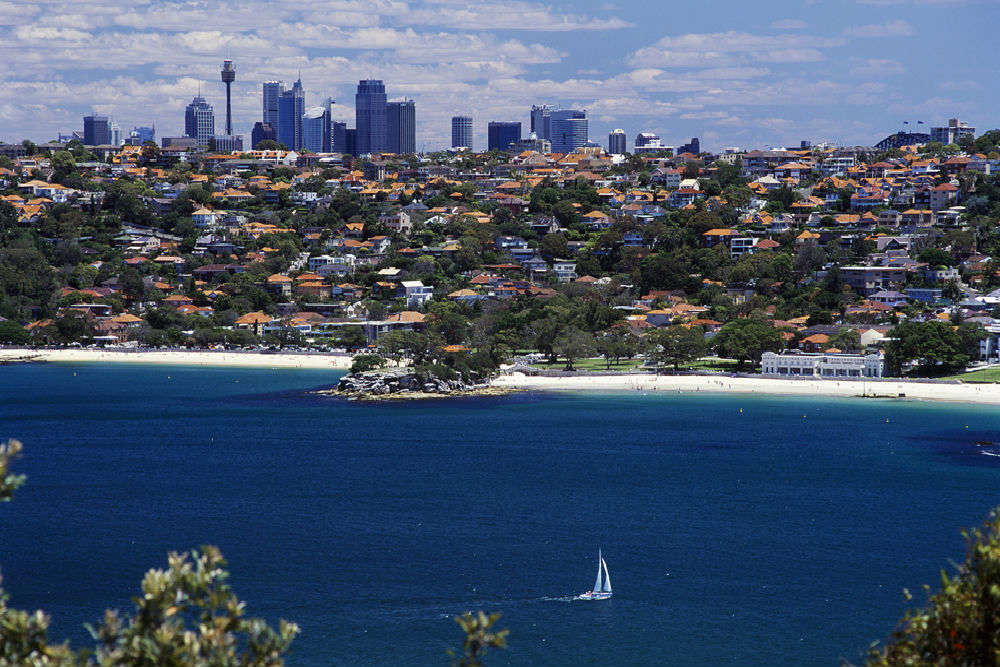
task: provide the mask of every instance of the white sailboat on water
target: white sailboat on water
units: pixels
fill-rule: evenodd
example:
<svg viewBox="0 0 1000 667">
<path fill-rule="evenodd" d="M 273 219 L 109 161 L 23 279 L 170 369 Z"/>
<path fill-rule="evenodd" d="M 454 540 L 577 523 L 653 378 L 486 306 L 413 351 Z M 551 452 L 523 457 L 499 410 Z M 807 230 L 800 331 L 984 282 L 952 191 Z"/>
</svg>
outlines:
<svg viewBox="0 0 1000 667">
<path fill-rule="evenodd" d="M 599 548 L 597 579 L 596 579 L 593 590 L 586 592 L 576 597 L 579 600 L 602 600 L 612 598 L 612 590 L 610 578 L 606 563 Z"/>
</svg>

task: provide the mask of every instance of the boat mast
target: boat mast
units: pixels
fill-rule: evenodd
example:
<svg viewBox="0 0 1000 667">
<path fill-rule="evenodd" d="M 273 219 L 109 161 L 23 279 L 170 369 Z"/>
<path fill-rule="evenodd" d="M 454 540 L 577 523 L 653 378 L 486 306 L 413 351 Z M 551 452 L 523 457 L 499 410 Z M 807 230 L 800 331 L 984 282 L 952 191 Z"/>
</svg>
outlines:
<svg viewBox="0 0 1000 667">
<path fill-rule="evenodd" d="M 595 593 L 602 591 L 602 565 L 603 559 L 599 548 L 599 554 L 597 576 L 594 586 L 593 590 Z"/>
</svg>

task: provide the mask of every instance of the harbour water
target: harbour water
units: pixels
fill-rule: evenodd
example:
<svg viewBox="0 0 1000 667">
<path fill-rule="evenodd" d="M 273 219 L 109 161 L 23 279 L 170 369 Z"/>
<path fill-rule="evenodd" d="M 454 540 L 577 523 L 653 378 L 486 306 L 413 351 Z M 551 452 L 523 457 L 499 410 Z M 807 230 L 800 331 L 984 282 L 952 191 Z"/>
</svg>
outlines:
<svg viewBox="0 0 1000 667">
<path fill-rule="evenodd" d="M 27 446 L 18 468 L 29 480 L 12 503 L 0 505 L 0 567 L 14 608 L 42 608 L 53 614 L 53 639 L 86 643 L 85 622 L 97 622 L 106 607 L 128 609 L 145 569 L 164 564 L 167 551 L 217 544 L 230 561 L 233 586 L 253 615 L 294 620 L 303 628 L 288 661 L 290 665 L 447 665 L 446 649 L 461 639 L 450 617 L 467 609 L 501 610 L 511 633 L 509 651 L 489 656 L 493 665 L 836 665 L 843 658 L 857 663 L 872 640 L 886 638 L 905 608 L 900 589 L 939 581 L 939 571 L 964 555 L 959 529 L 980 523 L 1000 500 L 1000 457 L 983 456 L 977 441 L 1000 440 L 1000 408 L 906 402 L 708 395 L 538 394 L 432 402 L 359 404 L 313 395 L 307 390 L 335 383 L 336 375 L 315 371 L 50 364 L 0 369 L 0 438 L 17 437 Z M 592 586 L 598 547 L 602 548 L 616 589 L 611 601 L 575 602 L 570 598 Z"/>
</svg>

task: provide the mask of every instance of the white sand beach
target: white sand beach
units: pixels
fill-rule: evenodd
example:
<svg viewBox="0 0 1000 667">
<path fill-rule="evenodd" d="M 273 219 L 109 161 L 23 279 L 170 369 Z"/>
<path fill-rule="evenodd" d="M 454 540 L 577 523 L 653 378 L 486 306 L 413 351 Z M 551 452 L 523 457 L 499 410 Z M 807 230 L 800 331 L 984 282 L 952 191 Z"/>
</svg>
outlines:
<svg viewBox="0 0 1000 667">
<path fill-rule="evenodd" d="M 1000 384 L 961 384 L 903 381 L 820 380 L 802 380 L 716 376 L 667 376 L 641 375 L 546 377 L 533 377 L 514 373 L 499 377 L 493 382 L 494 386 L 534 390 L 574 391 L 706 392 L 848 397 L 869 396 L 1000 405 Z"/>
<path fill-rule="evenodd" d="M 226 351 L 211 351 L 153 350 L 133 351 L 106 349 L 24 349 L 0 349 L 0 360 L 33 357 L 41 361 L 77 363 L 91 362 L 110 363 L 130 363 L 199 366 L 322 369 L 348 369 L 353 361 L 350 355 L 242 352 Z"/>
</svg>

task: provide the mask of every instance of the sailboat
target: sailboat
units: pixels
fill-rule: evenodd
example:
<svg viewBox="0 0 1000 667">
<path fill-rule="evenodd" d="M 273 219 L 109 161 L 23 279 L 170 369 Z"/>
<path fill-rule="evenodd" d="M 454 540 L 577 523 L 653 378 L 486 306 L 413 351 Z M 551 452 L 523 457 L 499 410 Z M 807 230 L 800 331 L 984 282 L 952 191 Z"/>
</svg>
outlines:
<svg viewBox="0 0 1000 667">
<path fill-rule="evenodd" d="M 612 598 L 612 589 L 609 575 L 606 563 L 599 548 L 597 577 L 593 589 L 577 596 L 577 600 L 602 600 Z"/>
</svg>

